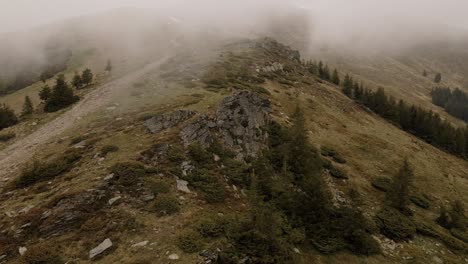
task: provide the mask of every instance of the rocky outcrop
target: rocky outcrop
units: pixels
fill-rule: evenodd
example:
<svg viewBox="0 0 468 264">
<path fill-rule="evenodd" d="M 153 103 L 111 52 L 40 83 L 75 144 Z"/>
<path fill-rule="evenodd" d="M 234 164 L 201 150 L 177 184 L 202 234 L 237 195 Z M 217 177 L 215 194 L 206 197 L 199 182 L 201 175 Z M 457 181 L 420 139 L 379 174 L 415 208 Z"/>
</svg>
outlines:
<svg viewBox="0 0 468 264">
<path fill-rule="evenodd" d="M 276 62 L 275 62 L 270 65 L 264 67 L 263 66 L 261 70 L 266 73 L 271 72 L 283 71 L 284 67 L 283 64 Z"/>
<path fill-rule="evenodd" d="M 185 145 L 188 145 L 197 142 L 205 146 L 209 145 L 216 140 L 225 146 L 237 151 L 239 154 L 254 155 L 262 149 L 266 142 L 268 135 L 262 128 L 269 123 L 270 119 L 269 114 L 271 110 L 269 100 L 263 98 L 259 95 L 255 93 L 247 91 L 241 91 L 223 99 L 218 108 L 214 116 L 203 115 L 183 128 L 180 135 Z"/>
<path fill-rule="evenodd" d="M 175 126 L 180 123 L 189 119 L 194 116 L 196 112 L 188 110 L 178 110 L 173 112 L 165 114 L 158 115 L 146 120 L 144 124 L 148 129 L 152 133 L 158 133 L 162 131 Z"/>
</svg>

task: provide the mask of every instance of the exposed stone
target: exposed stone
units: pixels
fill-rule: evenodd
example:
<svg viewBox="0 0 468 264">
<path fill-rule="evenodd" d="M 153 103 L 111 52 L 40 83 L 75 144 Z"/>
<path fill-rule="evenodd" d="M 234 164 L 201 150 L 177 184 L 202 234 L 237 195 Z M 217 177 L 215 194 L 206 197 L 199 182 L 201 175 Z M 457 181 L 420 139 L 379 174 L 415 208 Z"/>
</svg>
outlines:
<svg viewBox="0 0 468 264">
<path fill-rule="evenodd" d="M 261 128 L 269 123 L 270 119 L 269 114 L 271 111 L 269 100 L 263 98 L 258 94 L 248 91 L 241 91 L 223 99 L 218 107 L 214 116 L 202 115 L 193 122 L 184 127 L 180 134 L 183 141 L 186 146 L 191 144 L 197 142 L 206 147 L 217 140 L 222 144 L 238 152 L 247 155 L 254 155 L 262 149 L 268 137 L 267 133 L 261 129 Z"/>
<path fill-rule="evenodd" d="M 109 205 L 112 205 L 118 201 L 123 197 L 120 196 L 116 196 L 118 197 L 111 198 L 108 202 Z"/>
<path fill-rule="evenodd" d="M 89 258 L 92 259 L 101 254 L 108 249 L 112 247 L 112 241 L 108 238 L 107 238 L 100 244 L 96 247 L 92 249 L 89 253 Z"/>
<path fill-rule="evenodd" d="M 444 262 L 442 259 L 436 256 L 435 256 L 432 258 L 433 262 L 433 263 L 438 264 L 443 264 Z"/>
<path fill-rule="evenodd" d="M 26 247 L 19 247 L 18 251 L 21 256 L 22 256 L 26 253 L 27 249 Z"/>
<path fill-rule="evenodd" d="M 173 260 L 178 260 L 179 258 L 180 257 L 176 254 L 170 254 L 168 257 L 168 259 Z"/>
<path fill-rule="evenodd" d="M 151 118 L 145 121 L 144 125 L 148 128 L 151 133 L 158 133 L 166 129 L 173 127 L 182 122 L 190 118 L 196 114 L 194 111 L 186 110 L 178 110 L 173 112 L 165 114 L 158 115 Z"/>
<path fill-rule="evenodd" d="M 180 180 L 178 179 L 176 180 L 177 190 L 185 193 L 191 193 L 191 192 L 188 187 L 188 182 L 184 180 Z"/>
<path fill-rule="evenodd" d="M 145 202 L 151 201 L 155 199 L 155 195 L 152 193 L 148 194 L 147 194 L 143 196 L 142 196 L 141 200 Z"/>
<path fill-rule="evenodd" d="M 111 180 L 114 176 L 113 172 L 112 174 L 107 175 L 104 179 L 106 181 L 107 181 Z"/>
<path fill-rule="evenodd" d="M 143 247 L 149 244 L 149 241 L 143 241 L 132 245 L 131 247 Z"/>
<path fill-rule="evenodd" d="M 262 70 L 264 72 L 268 72 L 266 73 L 270 72 L 283 71 L 284 67 L 283 64 L 276 62 L 274 62 L 274 63 L 268 66 L 263 67 Z"/>
</svg>

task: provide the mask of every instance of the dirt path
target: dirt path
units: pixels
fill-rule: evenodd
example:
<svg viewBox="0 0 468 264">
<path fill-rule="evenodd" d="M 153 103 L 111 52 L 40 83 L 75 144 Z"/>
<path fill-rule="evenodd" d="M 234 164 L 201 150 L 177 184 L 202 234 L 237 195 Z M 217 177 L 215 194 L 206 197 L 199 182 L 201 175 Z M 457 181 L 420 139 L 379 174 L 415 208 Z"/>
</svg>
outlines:
<svg viewBox="0 0 468 264">
<path fill-rule="evenodd" d="M 73 126 L 79 120 L 83 117 L 95 111 L 100 107 L 105 105 L 111 102 L 112 95 L 129 87 L 135 82 L 151 71 L 158 67 L 170 57 L 167 56 L 142 68 L 123 77 L 107 83 L 86 95 L 81 101 L 55 119 L 41 127 L 36 131 L 22 139 L 9 146 L 0 152 L 0 182 L 5 181 L 15 173 L 21 165 L 28 161 L 38 150 L 41 145 L 47 144 L 48 140 L 62 133 Z"/>
</svg>

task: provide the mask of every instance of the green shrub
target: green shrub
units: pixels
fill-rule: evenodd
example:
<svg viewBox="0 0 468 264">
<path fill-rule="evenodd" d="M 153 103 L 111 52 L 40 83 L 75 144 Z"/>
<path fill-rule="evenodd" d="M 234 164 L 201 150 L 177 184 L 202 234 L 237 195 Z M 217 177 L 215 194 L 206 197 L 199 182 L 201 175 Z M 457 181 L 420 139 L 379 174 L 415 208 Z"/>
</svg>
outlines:
<svg viewBox="0 0 468 264">
<path fill-rule="evenodd" d="M 10 133 L 4 133 L 0 134 L 0 142 L 6 142 L 16 137 L 16 134 L 12 132 L 8 132 Z"/>
<path fill-rule="evenodd" d="M 450 230 L 450 233 L 455 237 L 466 243 L 468 243 L 468 233 L 466 231 L 455 228 L 454 228 Z"/>
<path fill-rule="evenodd" d="M 108 153 L 117 152 L 119 149 L 119 147 L 114 145 L 106 145 L 101 148 L 101 152 L 102 156 L 107 156 Z"/>
<path fill-rule="evenodd" d="M 361 230 L 355 230 L 348 239 L 348 241 L 352 248 L 351 247 L 352 252 L 361 255 L 373 255 L 378 254 L 382 251 L 381 250 L 379 243 L 371 236 L 367 233 Z"/>
<path fill-rule="evenodd" d="M 70 143 L 70 145 L 75 145 L 87 139 L 88 137 L 89 136 L 85 136 L 81 135 L 73 138 L 72 139 Z"/>
<path fill-rule="evenodd" d="M 188 148 L 188 152 L 190 157 L 196 164 L 201 165 L 205 167 L 209 164 L 213 163 L 213 155 L 210 153 L 198 143 L 193 143 L 195 144 L 191 144 Z"/>
<path fill-rule="evenodd" d="M 168 181 L 160 179 L 153 181 L 149 181 L 148 184 L 149 190 L 156 196 L 160 194 L 169 193 L 171 190 L 172 186 Z"/>
<path fill-rule="evenodd" d="M 81 154 L 78 150 L 74 150 L 65 153 L 65 154 L 48 162 L 43 162 L 35 161 L 30 165 L 24 168 L 20 176 L 16 181 L 16 187 L 21 188 L 27 187 L 36 183 L 42 181 L 50 180 L 60 175 L 69 171 L 73 168 L 77 161 L 81 159 Z"/>
<path fill-rule="evenodd" d="M 346 159 L 339 154 L 338 153 L 332 157 L 334 161 L 341 164 L 345 164 L 347 162 Z"/>
<path fill-rule="evenodd" d="M 113 165 L 110 169 L 111 173 L 113 173 L 115 177 L 113 178 L 120 184 L 124 186 L 130 186 L 136 183 L 138 179 L 146 174 L 145 168 L 143 164 L 139 162 L 131 161 L 125 162 L 120 162 Z"/>
<path fill-rule="evenodd" d="M 411 196 L 410 198 L 411 202 L 412 202 L 419 207 L 425 209 L 429 209 L 430 207 L 430 203 L 427 199 L 422 196 Z"/>
<path fill-rule="evenodd" d="M 59 252 L 58 246 L 46 242 L 45 244 L 39 244 L 28 248 L 27 252 L 22 257 L 19 263 L 30 264 L 64 264 L 65 262 L 60 255 Z"/>
<path fill-rule="evenodd" d="M 174 145 L 170 146 L 167 152 L 167 158 L 169 161 L 179 163 L 185 160 L 185 154 L 183 148 L 177 145 Z"/>
<path fill-rule="evenodd" d="M 10 127 L 18 123 L 18 119 L 16 115 L 12 109 L 8 106 L 5 104 L 1 104 L 0 107 L 0 130 Z"/>
<path fill-rule="evenodd" d="M 224 187 L 224 186 L 221 182 L 217 181 L 215 182 L 207 183 L 200 188 L 203 193 L 204 199 L 209 203 L 221 203 L 225 201 L 226 197 L 226 193 Z"/>
<path fill-rule="evenodd" d="M 329 169 L 329 171 L 331 176 L 332 176 L 339 179 L 348 179 L 349 177 L 341 170 L 333 166 Z"/>
<path fill-rule="evenodd" d="M 199 233 L 195 232 L 196 231 L 189 230 L 189 231 L 182 232 L 184 233 L 178 235 L 177 240 L 177 245 L 180 249 L 186 253 L 196 253 L 202 250 L 203 248 L 203 242 L 202 238 Z"/>
<path fill-rule="evenodd" d="M 170 215 L 177 213 L 180 211 L 180 207 L 179 202 L 174 196 L 167 194 L 163 194 L 165 195 L 159 195 L 154 203 L 154 210 L 156 211 L 159 216 Z"/>
<path fill-rule="evenodd" d="M 199 221 L 196 228 L 200 233 L 202 236 L 207 237 L 211 237 L 213 238 L 222 236 L 225 232 L 225 227 L 226 223 L 221 217 L 217 216 L 210 216 L 212 217 L 207 217 Z"/>
<path fill-rule="evenodd" d="M 382 234 L 393 240 L 398 241 L 404 241 L 412 239 L 416 231 L 416 227 L 414 222 L 408 217 L 404 215 L 397 210 L 389 207 L 385 207 L 384 209 L 379 212 L 376 216 L 376 221 L 379 227 Z"/>
<path fill-rule="evenodd" d="M 390 178 L 386 177 L 377 177 L 373 179 L 372 178 L 371 184 L 373 187 L 381 191 L 385 192 L 389 191 L 392 185 L 392 181 Z"/>
<path fill-rule="evenodd" d="M 332 157 L 336 155 L 337 154 L 336 150 L 333 149 L 333 148 L 326 146 L 322 146 L 320 150 L 321 151 L 321 155 L 329 157 Z"/>
<path fill-rule="evenodd" d="M 231 158 L 227 158 L 227 159 L 223 161 L 224 168 L 223 169 L 223 174 L 228 178 L 231 183 L 239 186 L 243 186 L 244 187 L 249 185 L 250 183 L 250 179 L 249 174 L 250 168 L 248 165 L 241 161 L 236 160 Z"/>
<path fill-rule="evenodd" d="M 260 94 L 264 94 L 269 95 L 271 94 L 268 90 L 263 87 L 259 86 L 253 86 L 249 89 L 252 90 L 252 91 Z"/>
</svg>

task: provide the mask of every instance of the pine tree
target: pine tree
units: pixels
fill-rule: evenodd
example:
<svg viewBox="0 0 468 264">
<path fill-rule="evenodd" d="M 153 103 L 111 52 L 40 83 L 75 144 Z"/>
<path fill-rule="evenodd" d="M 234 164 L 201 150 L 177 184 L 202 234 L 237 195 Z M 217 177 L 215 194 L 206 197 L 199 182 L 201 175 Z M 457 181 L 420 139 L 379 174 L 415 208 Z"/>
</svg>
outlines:
<svg viewBox="0 0 468 264">
<path fill-rule="evenodd" d="M 323 72 L 321 78 L 324 80 L 329 81 L 331 79 L 330 75 L 330 71 L 328 65 L 325 65 L 323 69 Z"/>
<path fill-rule="evenodd" d="M 107 64 L 105 70 L 105 71 L 110 72 L 112 71 L 112 66 L 110 58 L 107 62 Z"/>
<path fill-rule="evenodd" d="M 84 70 L 81 77 L 82 81 L 82 83 L 86 86 L 90 85 L 92 83 L 93 79 L 93 74 L 91 70 L 87 68 L 87 69 Z"/>
<path fill-rule="evenodd" d="M 435 84 L 436 83 L 440 83 L 442 81 L 442 77 L 441 73 L 437 73 L 434 79 Z"/>
<path fill-rule="evenodd" d="M 352 97 L 353 85 L 353 81 L 352 77 L 348 76 L 350 75 L 348 74 L 347 73 L 344 79 L 343 86 L 343 90 L 344 94 L 348 96 L 348 97 Z"/>
<path fill-rule="evenodd" d="M 319 61 L 318 65 L 317 69 L 318 67 L 318 74 L 319 78 L 323 78 L 324 73 L 324 69 L 323 62 L 321 61 Z"/>
<path fill-rule="evenodd" d="M 391 189 L 387 193 L 389 205 L 399 210 L 404 213 L 408 213 L 409 195 L 409 188 L 412 182 L 414 175 L 413 169 L 412 169 L 408 159 L 405 159 L 403 163 L 396 176 L 394 177 L 393 182 Z"/>
<path fill-rule="evenodd" d="M 46 101 L 44 108 L 45 112 L 54 112 L 66 107 L 74 103 L 79 100 L 79 97 L 75 96 L 73 90 L 69 86 L 65 79 L 64 75 L 59 75 L 56 80 L 56 83 L 50 95 Z"/>
<path fill-rule="evenodd" d="M 424 77 L 427 77 L 427 71 L 425 69 L 422 74 Z"/>
<path fill-rule="evenodd" d="M 18 123 L 18 119 L 16 115 L 12 109 L 8 106 L 6 104 L 2 104 L 0 107 L 0 130 L 14 125 Z"/>
<path fill-rule="evenodd" d="M 29 96 L 25 96 L 25 98 L 22 111 L 21 116 L 28 116 L 32 114 L 34 110 L 32 102 Z"/>
<path fill-rule="evenodd" d="M 72 81 L 73 86 L 77 89 L 80 89 L 83 85 L 83 81 L 81 77 L 78 73 L 75 73 L 74 77 Z"/>
<path fill-rule="evenodd" d="M 337 69 L 334 69 L 331 79 L 332 83 L 337 84 L 335 85 L 340 85 L 340 79 Z"/>
<path fill-rule="evenodd" d="M 39 93 L 39 96 L 41 100 L 46 101 L 50 97 L 51 91 L 50 87 L 46 84 L 46 86 L 45 84 Z"/>
</svg>

